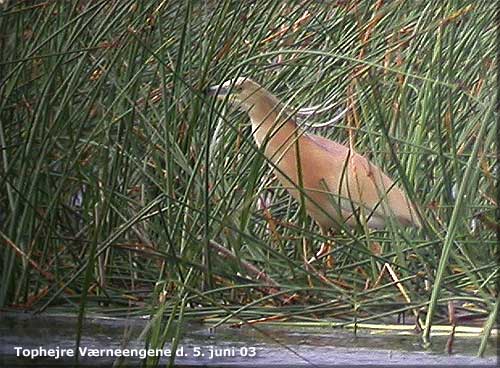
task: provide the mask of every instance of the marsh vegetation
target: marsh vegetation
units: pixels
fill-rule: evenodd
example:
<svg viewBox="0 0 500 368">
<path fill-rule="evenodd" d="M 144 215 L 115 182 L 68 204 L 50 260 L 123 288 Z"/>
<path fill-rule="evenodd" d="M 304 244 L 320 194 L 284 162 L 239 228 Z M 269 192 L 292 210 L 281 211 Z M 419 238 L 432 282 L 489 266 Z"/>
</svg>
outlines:
<svg viewBox="0 0 500 368">
<path fill-rule="evenodd" d="M 281 323 L 286 325 L 371 328 L 406 323 L 428 341 L 431 325 L 475 327 L 478 355 L 484 351 L 498 311 L 496 221 L 498 166 L 496 155 L 496 34 L 494 1 L 232 1 L 5 1 L 1 3 L 0 116 L 0 308 L 88 315 L 127 316 L 152 315 L 147 335 L 150 346 L 159 346 L 182 333 L 182 321 L 195 320 L 216 324 Z M 393 222 L 383 230 L 344 229 L 325 239 L 300 207 L 277 182 L 260 150 L 254 145 L 247 117 L 205 95 L 205 87 L 242 75 L 251 76 L 294 108 L 331 106 L 329 110 L 301 120 L 306 125 L 321 124 L 349 106 L 343 118 L 322 128 L 306 127 L 315 133 L 354 147 L 391 175 L 419 208 L 424 226 L 421 230 L 408 229 Z M 334 268 L 317 261 L 314 272 L 303 264 L 326 239 L 333 243 Z"/>
</svg>

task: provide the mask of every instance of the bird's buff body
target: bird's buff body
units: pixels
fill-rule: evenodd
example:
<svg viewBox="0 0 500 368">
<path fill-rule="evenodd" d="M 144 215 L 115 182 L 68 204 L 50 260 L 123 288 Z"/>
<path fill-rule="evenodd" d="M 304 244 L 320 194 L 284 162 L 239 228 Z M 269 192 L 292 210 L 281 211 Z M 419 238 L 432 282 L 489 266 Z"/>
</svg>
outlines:
<svg viewBox="0 0 500 368">
<path fill-rule="evenodd" d="M 362 156 L 343 145 L 323 137 L 307 133 L 301 129 L 289 115 L 278 99 L 269 92 L 248 78 L 239 78 L 210 89 L 210 93 L 220 97 L 228 95 L 231 102 L 235 103 L 249 114 L 254 138 L 258 146 L 262 148 L 265 155 L 276 167 L 275 173 L 281 183 L 297 201 L 301 201 L 301 192 L 307 212 L 318 224 L 322 231 L 339 228 L 344 224 L 351 227 L 365 224 L 372 228 L 383 228 L 390 217 L 404 225 L 421 227 L 415 209 L 402 190 L 378 167 Z"/>
</svg>

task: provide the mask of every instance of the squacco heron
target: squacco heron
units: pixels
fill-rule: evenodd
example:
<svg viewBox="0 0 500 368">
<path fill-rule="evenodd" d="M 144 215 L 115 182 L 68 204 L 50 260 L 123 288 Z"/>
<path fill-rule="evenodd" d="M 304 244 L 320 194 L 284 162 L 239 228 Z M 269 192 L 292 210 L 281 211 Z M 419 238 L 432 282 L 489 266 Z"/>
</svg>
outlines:
<svg viewBox="0 0 500 368">
<path fill-rule="evenodd" d="M 401 189 L 377 166 L 348 147 L 323 137 L 306 132 L 298 126 L 286 107 L 271 93 L 249 78 L 241 77 L 209 88 L 208 93 L 222 99 L 227 98 L 230 103 L 247 112 L 251 121 L 253 136 L 257 145 L 274 167 L 274 172 L 280 182 L 296 200 L 303 201 L 307 212 L 319 226 L 323 235 L 327 235 L 329 230 L 337 230 L 343 226 L 352 227 L 365 224 L 370 228 L 383 228 L 390 217 L 406 226 L 421 227 L 420 223 L 414 206 Z M 325 253 L 320 250 L 321 255 Z"/>
</svg>

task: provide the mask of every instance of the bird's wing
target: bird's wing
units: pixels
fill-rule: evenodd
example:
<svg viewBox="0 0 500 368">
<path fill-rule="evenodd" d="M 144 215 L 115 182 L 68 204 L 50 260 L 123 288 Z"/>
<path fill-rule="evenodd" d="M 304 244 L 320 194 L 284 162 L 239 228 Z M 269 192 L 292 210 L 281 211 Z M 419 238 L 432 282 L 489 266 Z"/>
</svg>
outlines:
<svg viewBox="0 0 500 368">
<path fill-rule="evenodd" d="M 338 157 L 348 154 L 349 148 L 341 144 L 321 136 L 311 134 L 307 134 L 306 137 L 316 145 L 321 148 Z"/>
<path fill-rule="evenodd" d="M 413 225 L 420 226 L 415 210 L 403 191 L 377 166 L 364 157 L 341 144 L 317 135 L 308 135 L 311 141 L 331 155 L 332 159 L 337 158 L 342 162 L 344 172 L 332 175 L 334 179 L 328 187 L 340 189 L 337 194 L 347 199 L 342 202 L 351 202 L 340 204 L 343 210 L 352 210 L 353 205 L 362 206 L 371 220 L 377 228 L 382 225 L 383 219 L 392 216 L 405 225 Z"/>
<path fill-rule="evenodd" d="M 420 226 L 412 204 L 401 189 L 397 186 L 395 182 L 390 178 L 377 166 L 361 155 L 355 153 L 350 157 L 349 168 L 351 178 L 355 183 L 354 190 L 357 191 L 356 196 L 364 205 L 371 210 L 374 216 L 383 217 L 393 216 L 400 222 L 405 225 L 413 225 Z"/>
</svg>

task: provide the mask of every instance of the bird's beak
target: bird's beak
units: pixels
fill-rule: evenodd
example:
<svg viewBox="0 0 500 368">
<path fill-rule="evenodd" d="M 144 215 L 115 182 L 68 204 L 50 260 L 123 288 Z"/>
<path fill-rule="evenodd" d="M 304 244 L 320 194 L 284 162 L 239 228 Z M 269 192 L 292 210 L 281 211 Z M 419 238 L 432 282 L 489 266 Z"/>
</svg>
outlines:
<svg viewBox="0 0 500 368">
<path fill-rule="evenodd" d="M 206 92 L 209 96 L 221 97 L 225 96 L 229 94 L 229 87 L 227 86 L 220 85 L 216 85 L 208 88 Z"/>
</svg>

